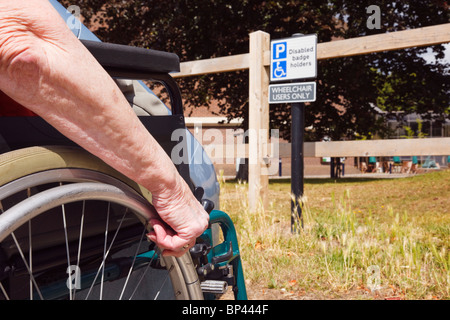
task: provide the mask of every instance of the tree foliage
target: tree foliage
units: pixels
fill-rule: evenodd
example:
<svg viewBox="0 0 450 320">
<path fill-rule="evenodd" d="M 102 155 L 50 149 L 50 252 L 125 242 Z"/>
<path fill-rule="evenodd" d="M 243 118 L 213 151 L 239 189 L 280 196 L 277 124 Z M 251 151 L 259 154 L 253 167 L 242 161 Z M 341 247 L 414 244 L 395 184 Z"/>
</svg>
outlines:
<svg viewBox="0 0 450 320">
<path fill-rule="evenodd" d="M 369 29 L 366 24 L 369 14 L 365 10 L 374 1 L 323 0 L 293 1 L 219 0 L 168 0 L 164 1 L 144 0 L 112 0 L 108 1 L 90 0 L 78 0 L 86 24 L 104 41 L 157 49 L 177 53 L 182 61 L 187 61 L 247 53 L 249 46 L 249 33 L 260 30 L 270 33 L 272 39 L 287 37 L 299 32 L 305 34 L 316 33 L 320 42 L 357 37 L 367 35 L 447 23 L 450 17 L 447 2 L 442 0 L 410 1 L 376 1 L 381 11 L 381 29 Z M 310 140 L 319 140 L 326 136 L 334 140 L 377 132 L 383 135 L 386 131 L 373 107 L 377 105 L 381 110 L 391 113 L 398 111 L 423 114 L 429 117 L 450 118 L 449 99 L 450 86 L 448 66 L 439 62 L 445 51 L 441 44 L 431 48 L 436 61 L 429 62 L 422 57 L 430 48 L 417 48 L 318 61 L 317 101 L 307 106 L 306 125 L 314 128 L 308 132 Z M 184 78 L 178 81 L 187 105 L 204 106 L 217 101 L 222 112 L 230 119 L 238 117 L 244 118 L 244 128 L 248 122 L 248 71 L 226 73 Z M 270 105 L 271 128 L 279 128 L 282 137 L 290 138 L 290 105 Z M 70 0 L 63 0 L 62 4 L 69 5 Z"/>
</svg>

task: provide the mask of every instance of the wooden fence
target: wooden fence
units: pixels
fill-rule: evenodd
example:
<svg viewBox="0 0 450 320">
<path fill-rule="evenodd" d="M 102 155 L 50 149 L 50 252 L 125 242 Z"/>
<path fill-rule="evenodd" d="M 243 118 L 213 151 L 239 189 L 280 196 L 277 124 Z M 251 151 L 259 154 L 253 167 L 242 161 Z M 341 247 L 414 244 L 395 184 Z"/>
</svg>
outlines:
<svg viewBox="0 0 450 320">
<path fill-rule="evenodd" d="M 244 54 L 218 58 L 185 62 L 181 63 L 181 72 L 171 75 L 176 78 L 249 69 L 249 128 L 253 130 L 263 129 L 268 132 L 269 126 L 269 107 L 268 98 L 270 51 L 270 35 L 260 30 L 250 34 L 250 49 L 248 54 Z M 428 46 L 450 42 L 450 23 L 440 25 L 382 34 L 361 37 L 318 44 L 317 49 L 317 56 L 318 60 L 352 56 L 378 52 L 424 46 Z M 449 138 L 442 139 L 388 140 L 375 141 L 318 142 L 305 144 L 305 156 L 334 156 L 338 157 L 351 156 L 374 156 L 381 155 L 385 156 L 404 155 L 433 155 L 437 152 L 441 155 L 448 155 L 450 146 Z M 250 163 L 249 168 L 249 210 L 255 210 L 261 198 L 264 206 L 267 199 L 268 175 L 261 174 L 267 165 L 266 156 L 263 151 L 269 143 L 268 136 L 255 135 L 249 137 L 249 144 L 246 148 Z"/>
</svg>

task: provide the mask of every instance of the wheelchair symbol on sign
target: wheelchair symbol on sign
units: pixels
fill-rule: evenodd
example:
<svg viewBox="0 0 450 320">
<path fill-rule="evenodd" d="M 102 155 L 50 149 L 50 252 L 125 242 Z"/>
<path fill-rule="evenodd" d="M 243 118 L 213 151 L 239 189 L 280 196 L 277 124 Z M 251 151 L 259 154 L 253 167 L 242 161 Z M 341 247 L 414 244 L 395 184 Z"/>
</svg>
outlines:
<svg viewBox="0 0 450 320">
<path fill-rule="evenodd" d="M 286 61 L 277 61 L 279 62 L 275 62 L 276 66 L 273 70 L 273 74 L 274 78 L 282 78 L 287 76 L 286 69 Z"/>
</svg>

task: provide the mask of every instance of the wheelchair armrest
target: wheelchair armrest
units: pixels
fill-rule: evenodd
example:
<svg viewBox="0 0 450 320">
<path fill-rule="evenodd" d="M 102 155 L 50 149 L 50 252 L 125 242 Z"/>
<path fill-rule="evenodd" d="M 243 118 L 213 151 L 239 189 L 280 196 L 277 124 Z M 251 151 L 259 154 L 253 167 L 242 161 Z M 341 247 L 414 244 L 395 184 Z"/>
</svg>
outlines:
<svg viewBox="0 0 450 320">
<path fill-rule="evenodd" d="M 117 71 L 121 71 L 141 73 L 161 73 L 180 72 L 180 63 L 179 58 L 176 54 L 160 51 L 123 45 L 85 40 L 80 40 L 83 44 L 107 71 L 112 70 Z"/>
<path fill-rule="evenodd" d="M 169 73 L 180 71 L 180 63 L 179 58 L 176 54 L 149 49 L 109 43 L 85 40 L 80 40 L 83 44 L 111 76 L 116 78 L 140 80 L 154 80 L 162 83 L 168 91 L 172 106 L 172 114 L 183 115 L 183 102 L 177 84 Z"/>
</svg>

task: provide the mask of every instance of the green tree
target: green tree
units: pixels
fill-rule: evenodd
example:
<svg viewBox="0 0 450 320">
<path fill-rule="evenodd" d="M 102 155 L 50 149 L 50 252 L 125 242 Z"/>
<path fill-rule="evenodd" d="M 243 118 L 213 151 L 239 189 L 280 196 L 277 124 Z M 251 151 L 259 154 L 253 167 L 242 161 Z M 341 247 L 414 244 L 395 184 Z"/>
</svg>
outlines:
<svg viewBox="0 0 450 320">
<path fill-rule="evenodd" d="M 381 12 L 381 29 L 369 29 L 366 24 L 369 15 L 365 10 L 373 1 L 324 0 L 306 1 L 207 0 L 174 0 L 160 1 L 148 0 L 112 1 L 78 0 L 86 24 L 104 41 L 145 47 L 177 53 L 182 61 L 212 58 L 249 52 L 249 32 L 260 30 L 270 33 L 272 39 L 287 37 L 300 32 L 306 34 L 316 33 L 320 42 L 327 42 L 337 38 L 343 39 L 439 24 L 449 22 L 448 2 L 438 0 L 416 1 L 377 1 Z M 383 119 L 377 116 L 373 106 L 378 105 L 380 109 L 389 113 L 401 110 L 407 113 L 416 113 L 445 119 L 450 117 L 449 104 L 450 80 L 447 65 L 440 63 L 444 50 L 442 45 L 432 47 L 436 62 L 429 63 L 422 57 L 428 48 L 418 48 L 319 61 L 317 101 L 307 107 L 306 125 L 314 127 L 308 134 L 309 140 L 319 140 L 326 136 L 334 140 L 377 132 L 381 137 L 386 131 Z M 230 118 L 244 117 L 244 128 L 248 123 L 248 71 L 240 71 L 179 79 L 179 83 L 188 106 L 203 106 L 218 100 L 220 109 Z M 290 105 L 271 105 L 270 112 L 271 128 L 279 128 L 282 137 L 290 138 Z M 69 0 L 62 0 L 65 5 L 74 4 Z"/>
</svg>

